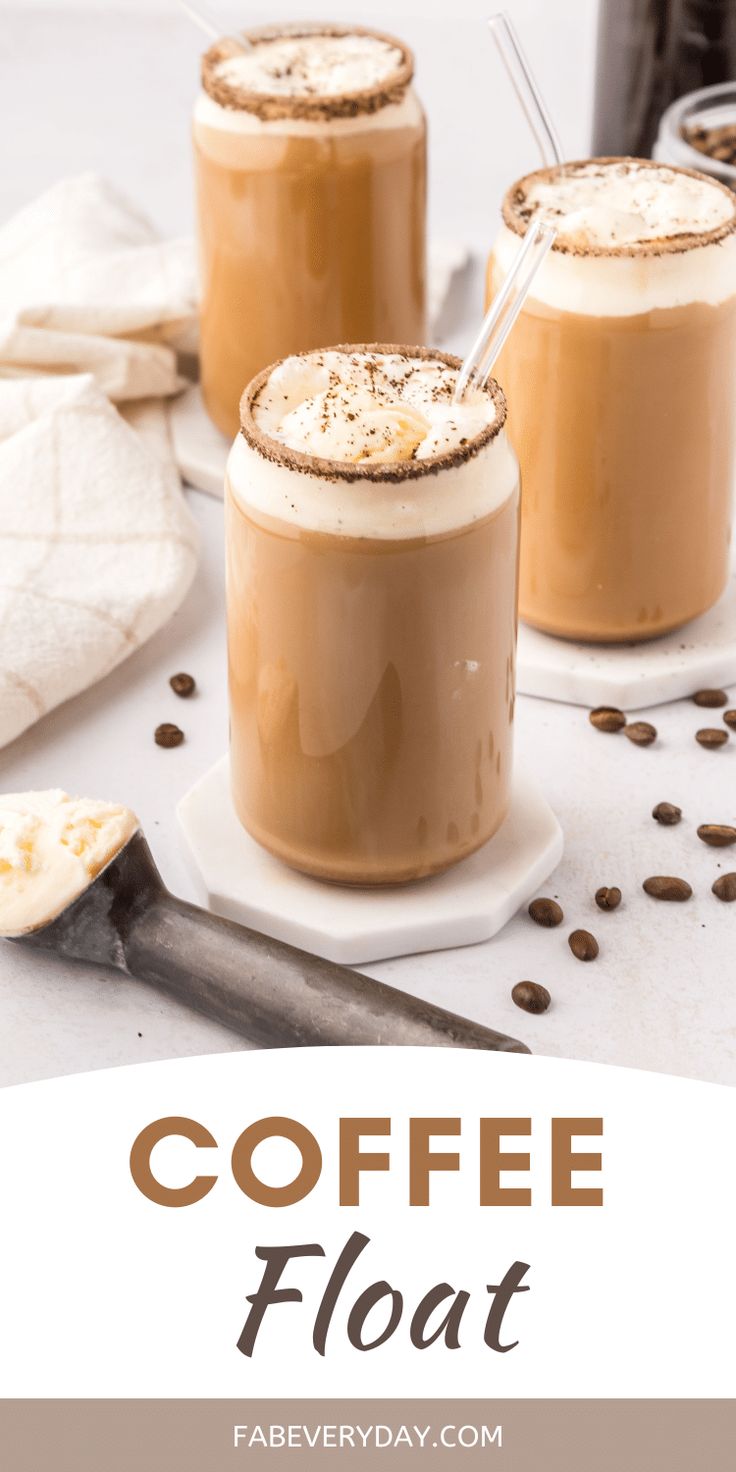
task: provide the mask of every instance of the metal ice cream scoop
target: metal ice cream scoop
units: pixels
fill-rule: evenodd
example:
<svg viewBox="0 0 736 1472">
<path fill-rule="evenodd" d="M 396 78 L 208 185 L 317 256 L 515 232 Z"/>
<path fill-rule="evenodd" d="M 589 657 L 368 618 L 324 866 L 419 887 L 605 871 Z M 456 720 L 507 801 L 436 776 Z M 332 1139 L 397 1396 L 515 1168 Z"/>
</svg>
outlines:
<svg viewBox="0 0 736 1472">
<path fill-rule="evenodd" d="M 137 979 L 148 982 L 263 1047 L 338 1045 L 436 1045 L 528 1054 L 525 1044 L 348 969 L 219 917 L 173 896 L 164 886 L 142 832 L 138 829 L 92 881 L 56 918 L 39 927 L 8 939 L 74 960 L 109 965 Z"/>
</svg>

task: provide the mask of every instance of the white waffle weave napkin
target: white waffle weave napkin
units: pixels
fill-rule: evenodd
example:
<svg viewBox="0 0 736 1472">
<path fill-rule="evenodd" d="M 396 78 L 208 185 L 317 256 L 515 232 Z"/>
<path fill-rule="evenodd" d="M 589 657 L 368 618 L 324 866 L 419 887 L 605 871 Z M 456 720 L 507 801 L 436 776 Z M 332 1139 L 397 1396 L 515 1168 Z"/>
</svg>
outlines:
<svg viewBox="0 0 736 1472">
<path fill-rule="evenodd" d="M 196 568 L 196 538 L 169 442 L 164 400 L 179 390 L 175 350 L 191 339 L 197 289 L 189 241 L 160 242 L 149 224 L 102 179 L 86 175 L 61 182 L 0 228 L 0 747 L 15 737 L 40 716 L 98 680 L 160 628 L 182 601 Z"/>
</svg>

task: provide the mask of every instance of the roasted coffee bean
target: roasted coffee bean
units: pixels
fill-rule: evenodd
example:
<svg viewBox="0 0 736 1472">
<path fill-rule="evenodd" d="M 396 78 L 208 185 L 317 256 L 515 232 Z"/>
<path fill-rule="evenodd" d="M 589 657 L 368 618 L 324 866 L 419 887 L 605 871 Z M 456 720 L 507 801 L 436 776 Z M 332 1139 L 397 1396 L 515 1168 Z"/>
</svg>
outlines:
<svg viewBox="0 0 736 1472">
<path fill-rule="evenodd" d="M 698 836 L 701 840 L 710 846 L 717 847 L 726 847 L 736 843 L 736 828 L 728 825 L 705 824 L 699 826 L 697 830 Z"/>
<path fill-rule="evenodd" d="M 684 902 L 692 896 L 692 889 L 688 882 L 678 877 L 668 876 L 653 876 L 643 881 L 643 888 L 647 894 L 659 900 L 677 902 Z"/>
<path fill-rule="evenodd" d="M 611 707 L 599 707 L 589 712 L 589 722 L 597 729 L 604 732 L 615 733 L 626 727 L 626 716 L 621 710 Z"/>
<path fill-rule="evenodd" d="M 573 954 L 577 959 L 587 962 L 591 961 L 599 955 L 599 946 L 594 936 L 586 930 L 579 929 L 572 932 L 568 938 L 568 943 Z"/>
<path fill-rule="evenodd" d="M 621 890 L 617 887 L 604 887 L 598 889 L 595 894 L 595 900 L 597 907 L 603 911 L 611 911 L 619 907 L 622 897 Z"/>
<path fill-rule="evenodd" d="M 184 740 L 184 733 L 177 725 L 167 722 L 159 725 L 154 732 L 154 740 L 158 746 L 166 748 L 171 748 L 179 746 Z"/>
<path fill-rule="evenodd" d="M 176 695 L 182 698 L 187 698 L 191 696 L 196 688 L 196 684 L 194 678 L 189 674 L 182 672 L 174 675 L 170 678 L 169 683 L 171 688 Z"/>
<path fill-rule="evenodd" d="M 732 709 L 724 712 L 723 719 L 727 726 L 736 731 L 736 709 Z"/>
<path fill-rule="evenodd" d="M 652 811 L 652 816 L 657 822 L 663 826 L 673 826 L 681 822 L 682 810 L 677 806 L 668 802 L 661 802 L 656 805 Z"/>
<path fill-rule="evenodd" d="M 736 873 L 732 872 L 718 877 L 712 886 L 712 891 L 722 902 L 732 902 L 736 901 Z"/>
<path fill-rule="evenodd" d="M 638 721 L 624 726 L 624 733 L 628 738 L 633 743 L 639 746 L 648 746 L 656 740 L 657 736 L 657 731 L 655 727 L 649 723 L 644 721 Z"/>
<path fill-rule="evenodd" d="M 729 739 L 729 731 L 718 728 L 702 728 L 696 732 L 696 739 L 701 746 L 710 749 L 717 749 L 725 745 Z"/>
<path fill-rule="evenodd" d="M 527 1012 L 538 1014 L 545 1012 L 550 1007 L 551 997 L 549 991 L 541 984 L 530 981 L 522 981 L 513 986 L 511 996 L 516 1005 Z"/>
<path fill-rule="evenodd" d="M 528 913 L 537 924 L 546 928 L 553 928 L 559 925 L 564 917 L 562 907 L 552 898 L 541 897 L 532 901 L 528 908 Z"/>
<path fill-rule="evenodd" d="M 719 708 L 727 705 L 728 701 L 727 693 L 719 689 L 705 689 L 694 693 L 693 700 L 697 706 L 707 708 Z"/>
</svg>

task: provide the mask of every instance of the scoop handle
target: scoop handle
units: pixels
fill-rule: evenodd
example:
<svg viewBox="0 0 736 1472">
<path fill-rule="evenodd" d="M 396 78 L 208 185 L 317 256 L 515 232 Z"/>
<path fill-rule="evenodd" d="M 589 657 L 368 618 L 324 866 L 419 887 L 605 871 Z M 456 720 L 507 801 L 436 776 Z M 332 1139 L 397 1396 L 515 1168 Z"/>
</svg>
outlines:
<svg viewBox="0 0 736 1472">
<path fill-rule="evenodd" d="M 525 1053 L 530 1050 L 521 1042 L 331 962 L 204 911 L 161 890 L 139 912 L 124 938 L 125 966 L 131 974 L 162 989 L 207 1016 L 244 1035 L 262 1047 L 348 1045 L 446 1046 Z"/>
</svg>

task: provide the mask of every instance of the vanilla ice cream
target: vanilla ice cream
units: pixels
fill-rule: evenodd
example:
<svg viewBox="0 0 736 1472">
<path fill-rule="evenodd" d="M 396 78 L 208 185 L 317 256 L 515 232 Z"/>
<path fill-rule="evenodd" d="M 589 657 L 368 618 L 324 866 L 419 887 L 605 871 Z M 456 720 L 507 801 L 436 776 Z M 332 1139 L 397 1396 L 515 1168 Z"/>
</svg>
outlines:
<svg viewBox="0 0 736 1472">
<path fill-rule="evenodd" d="M 234 495 L 250 508 L 300 526 L 342 535 L 389 537 L 439 535 L 489 514 L 516 490 L 518 470 L 502 428 L 506 409 L 498 386 L 472 390 L 457 404 L 453 399 L 460 365 L 427 351 L 387 351 L 345 348 L 324 350 L 286 358 L 276 365 L 256 390 L 248 412 L 262 443 L 254 446 L 247 430 L 236 438 L 229 460 L 228 479 Z M 447 468 L 452 461 L 452 489 L 434 470 Z"/>
<path fill-rule="evenodd" d="M 409 459 L 427 460 L 462 446 L 495 420 L 496 408 L 493 398 L 478 389 L 465 396 L 461 403 L 452 402 L 459 372 L 439 358 L 416 358 L 404 353 L 327 350 L 287 358 L 275 367 L 254 402 L 253 413 L 257 426 L 288 447 L 319 458 L 347 462 L 375 461 L 388 463 Z"/>
<path fill-rule="evenodd" d="M 75 798 L 58 789 L 0 795 L 0 936 L 17 936 L 37 929 L 51 921 L 77 897 L 120 850 L 140 825 L 131 810 L 116 804 L 84 798 Z"/>
<path fill-rule="evenodd" d="M 403 61 L 403 51 L 380 36 L 360 33 L 332 34 L 280 35 L 258 41 L 243 53 L 228 57 L 217 63 L 217 76 L 231 85 L 252 93 L 288 96 L 332 96 L 363 91 L 380 85 L 397 72 Z"/>
</svg>

